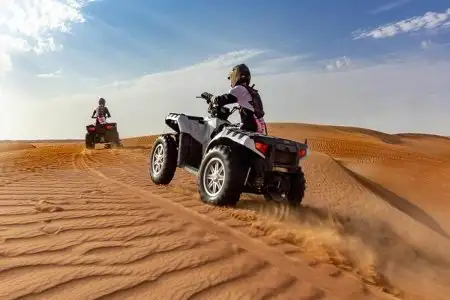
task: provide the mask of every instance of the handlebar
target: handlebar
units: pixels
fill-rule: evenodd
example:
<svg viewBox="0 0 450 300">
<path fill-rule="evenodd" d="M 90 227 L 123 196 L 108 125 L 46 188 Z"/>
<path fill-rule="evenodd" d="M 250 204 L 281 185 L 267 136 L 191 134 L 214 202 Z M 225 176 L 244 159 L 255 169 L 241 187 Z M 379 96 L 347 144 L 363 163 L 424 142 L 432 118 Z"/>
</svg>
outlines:
<svg viewBox="0 0 450 300">
<path fill-rule="evenodd" d="M 201 96 L 196 96 L 197 99 L 204 99 L 209 105 L 211 101 L 210 100 L 205 98 Z"/>
<path fill-rule="evenodd" d="M 204 99 L 209 105 L 211 102 L 210 100 L 205 98 L 201 96 L 196 96 L 197 99 Z M 229 112 L 232 113 L 238 109 L 238 107 L 233 107 L 231 111 Z"/>
</svg>

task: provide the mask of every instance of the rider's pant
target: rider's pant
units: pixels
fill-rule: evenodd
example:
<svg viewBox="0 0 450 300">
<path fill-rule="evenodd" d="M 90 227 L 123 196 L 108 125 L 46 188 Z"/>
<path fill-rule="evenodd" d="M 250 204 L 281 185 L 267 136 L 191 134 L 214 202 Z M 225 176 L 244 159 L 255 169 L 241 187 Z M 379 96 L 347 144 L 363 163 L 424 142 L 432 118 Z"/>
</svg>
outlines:
<svg viewBox="0 0 450 300">
<path fill-rule="evenodd" d="M 241 123 L 240 128 L 241 129 L 259 133 L 267 135 L 267 131 L 266 126 L 264 119 L 257 119 L 256 117 L 252 116 L 251 120 L 250 118 Z"/>
<path fill-rule="evenodd" d="M 241 113 L 241 122 L 240 129 L 256 132 L 258 131 L 258 126 L 255 118 L 253 112 L 250 111 L 246 109 L 244 113 Z"/>
</svg>

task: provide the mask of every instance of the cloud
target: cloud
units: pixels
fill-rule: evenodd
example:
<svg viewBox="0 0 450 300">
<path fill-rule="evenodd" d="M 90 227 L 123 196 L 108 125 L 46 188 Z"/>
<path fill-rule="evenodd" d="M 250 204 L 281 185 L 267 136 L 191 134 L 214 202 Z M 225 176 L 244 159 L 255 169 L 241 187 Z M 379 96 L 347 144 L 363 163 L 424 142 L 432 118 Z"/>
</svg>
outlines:
<svg viewBox="0 0 450 300">
<path fill-rule="evenodd" d="M 140 6 L 134 6 L 138 9 L 145 14 L 147 19 L 150 20 L 159 26 L 164 27 L 166 31 L 174 33 L 187 40 L 191 42 L 198 43 L 198 45 L 202 45 L 203 48 L 207 47 L 216 48 L 229 48 L 234 46 L 234 43 L 229 41 L 219 34 L 215 35 L 208 34 L 203 30 L 206 28 L 197 27 L 193 27 L 185 22 L 180 22 L 180 20 L 175 17 L 160 10 L 155 10 L 151 5 L 147 8 Z M 132 5 L 132 2 L 128 2 Z M 205 41 L 209 41 L 206 44 Z"/>
<path fill-rule="evenodd" d="M 412 1 L 413 0 L 399 0 L 397 1 L 391 2 L 387 4 L 381 6 L 375 9 L 370 11 L 370 14 L 378 14 L 384 12 L 389 11 L 402 6 Z"/>
<path fill-rule="evenodd" d="M 61 70 L 57 70 L 57 71 L 49 73 L 44 73 L 36 75 L 37 77 L 42 78 L 61 78 L 61 74 L 62 72 Z"/>
<path fill-rule="evenodd" d="M 58 32 L 67 34 L 71 32 L 71 25 L 75 23 L 83 23 L 86 21 L 82 13 L 82 8 L 95 0 L 2 0 L 0 3 L 0 72 L 7 72 L 12 70 L 13 66 L 11 56 L 17 53 L 22 53 L 33 52 L 38 55 L 43 53 L 61 50 L 63 46 L 55 42 L 54 34 Z"/>
<path fill-rule="evenodd" d="M 275 57 L 265 59 L 259 62 L 258 67 L 252 69 L 252 72 L 254 75 L 259 74 L 270 74 L 283 73 L 290 72 L 294 70 L 298 70 L 299 67 L 309 65 L 309 60 L 314 56 L 311 54 L 283 55 L 275 52 Z"/>
<path fill-rule="evenodd" d="M 330 71 L 337 70 L 349 67 L 352 63 L 351 59 L 346 56 L 344 56 L 337 59 L 327 63 L 325 67 L 326 67 L 326 69 Z"/>
<path fill-rule="evenodd" d="M 427 40 L 426 41 L 422 41 L 420 44 L 421 49 L 425 50 L 430 48 L 431 44 L 431 41 Z"/>
<path fill-rule="evenodd" d="M 31 48 L 27 41 L 23 39 L 8 35 L 0 35 L 0 73 L 11 71 L 13 66 L 11 60 L 10 53 L 17 52 L 26 52 L 31 50 Z"/>
<path fill-rule="evenodd" d="M 382 63 L 359 62 L 350 68 L 341 68 L 339 72 L 324 72 L 322 63 L 315 69 L 254 75 L 252 81 L 260 91 L 265 105 L 267 121 L 286 121 L 358 126 L 372 128 L 388 132 L 424 132 L 448 135 L 450 126 L 448 116 L 450 87 L 448 80 L 450 73 L 450 61 L 443 59 L 434 63 L 426 50 L 423 59 L 401 59 Z M 65 95 L 51 100 L 37 101 L 30 94 L 30 101 L 25 102 L 11 101 L 20 108 L 19 112 L 29 124 L 39 124 L 39 127 L 26 125 L 0 128 L 0 138 L 83 138 L 86 125 L 91 122 L 90 114 L 96 105 L 98 97 L 105 97 L 114 119 L 118 124 L 121 136 L 133 136 L 154 134 L 170 131 L 164 123 L 165 117 L 170 111 L 202 116 L 207 114 L 205 102 L 194 97 L 206 91 L 216 94 L 228 91 L 229 85 L 226 76 L 231 66 L 239 62 L 245 62 L 253 69 L 260 68 L 270 59 L 264 59 L 269 50 L 242 50 L 218 56 L 196 64 L 175 70 L 151 74 L 105 85 L 75 95 Z M 45 118 L 49 110 L 59 112 L 50 118 Z M 16 114 L 12 108 L 5 117 Z M 345 66 L 344 59 L 334 65 Z M 63 127 L 54 124 L 71 124 Z M 237 121 L 237 115 L 231 119 Z"/>
<path fill-rule="evenodd" d="M 416 16 L 393 23 L 386 24 L 370 30 L 365 31 L 363 30 L 358 30 L 352 33 L 353 39 L 357 40 L 358 39 L 369 38 L 369 37 L 377 39 L 393 37 L 399 34 L 412 32 L 416 32 L 423 29 L 433 29 L 438 30 L 443 28 L 450 27 L 450 8 L 444 12 L 440 13 L 434 12 L 427 12 L 422 16 Z"/>
</svg>

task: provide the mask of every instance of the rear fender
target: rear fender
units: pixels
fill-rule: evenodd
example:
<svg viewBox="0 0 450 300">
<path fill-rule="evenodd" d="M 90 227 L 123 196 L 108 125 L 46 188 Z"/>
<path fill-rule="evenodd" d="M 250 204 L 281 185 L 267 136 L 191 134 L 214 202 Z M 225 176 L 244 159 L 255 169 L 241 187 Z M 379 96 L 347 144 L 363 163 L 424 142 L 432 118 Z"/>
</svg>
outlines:
<svg viewBox="0 0 450 300">
<path fill-rule="evenodd" d="M 303 160 L 304 159 L 308 156 L 309 156 L 310 152 L 310 150 L 306 142 L 306 140 L 305 139 L 305 143 L 300 143 L 296 142 L 299 153 L 302 149 L 303 151 L 304 149 L 305 153 L 303 156 L 299 156 L 299 161 Z"/>
<path fill-rule="evenodd" d="M 116 128 L 116 123 L 108 123 L 102 126 L 106 129 L 104 130 L 115 130 Z"/>
<path fill-rule="evenodd" d="M 205 155 L 210 149 L 216 145 L 220 144 L 229 145 L 238 145 L 246 149 L 262 158 L 266 159 L 265 155 L 260 152 L 256 149 L 254 140 L 248 136 L 244 134 L 235 132 L 225 129 L 218 133 L 208 144 L 205 148 L 204 153 Z"/>
</svg>

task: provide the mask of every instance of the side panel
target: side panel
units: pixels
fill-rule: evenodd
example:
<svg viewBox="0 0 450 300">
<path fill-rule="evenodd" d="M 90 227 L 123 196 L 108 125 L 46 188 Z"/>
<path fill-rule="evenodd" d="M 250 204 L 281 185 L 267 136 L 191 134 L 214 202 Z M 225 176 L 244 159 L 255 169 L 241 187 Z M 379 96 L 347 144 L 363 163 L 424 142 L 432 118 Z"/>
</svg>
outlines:
<svg viewBox="0 0 450 300">
<path fill-rule="evenodd" d="M 181 132 L 179 135 L 179 142 L 177 164 L 178 167 L 184 167 L 189 166 L 198 169 L 200 165 L 202 158 L 203 145 L 190 136 L 188 133 Z"/>
<path fill-rule="evenodd" d="M 205 121 L 207 121 L 207 122 L 212 129 L 213 130 L 218 127 L 224 124 L 232 124 L 228 121 L 226 121 L 216 118 L 206 118 Z"/>
</svg>

